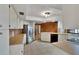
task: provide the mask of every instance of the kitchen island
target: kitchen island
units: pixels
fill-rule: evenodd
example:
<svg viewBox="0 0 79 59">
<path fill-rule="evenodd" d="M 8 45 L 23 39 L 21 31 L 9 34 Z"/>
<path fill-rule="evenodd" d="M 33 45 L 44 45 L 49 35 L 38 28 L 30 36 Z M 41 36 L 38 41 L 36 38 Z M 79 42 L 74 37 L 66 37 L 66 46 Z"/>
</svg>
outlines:
<svg viewBox="0 0 79 59">
<path fill-rule="evenodd" d="M 54 40 L 54 38 L 51 38 L 52 35 L 55 37 L 55 39 L 57 39 L 57 41 L 61 41 L 60 39 L 62 38 L 62 40 L 67 38 L 67 35 L 69 33 L 41 32 L 41 41 L 51 42 L 52 40 Z M 55 36 L 54 35 L 55 35 Z"/>
</svg>

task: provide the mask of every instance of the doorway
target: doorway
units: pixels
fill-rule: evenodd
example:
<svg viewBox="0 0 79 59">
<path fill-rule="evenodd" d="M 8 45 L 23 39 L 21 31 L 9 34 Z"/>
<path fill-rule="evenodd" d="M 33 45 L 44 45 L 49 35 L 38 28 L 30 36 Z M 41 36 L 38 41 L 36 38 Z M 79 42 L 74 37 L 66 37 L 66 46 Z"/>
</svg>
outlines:
<svg viewBox="0 0 79 59">
<path fill-rule="evenodd" d="M 32 26 L 28 25 L 23 25 L 23 31 L 26 35 L 26 44 L 31 43 L 33 40 L 33 30 Z"/>
<path fill-rule="evenodd" d="M 35 40 L 41 40 L 41 30 L 40 32 L 41 29 L 40 24 L 35 24 Z"/>
<path fill-rule="evenodd" d="M 28 25 L 25 25 L 24 23 L 23 28 L 23 33 L 26 34 L 26 44 L 28 44 Z"/>
</svg>

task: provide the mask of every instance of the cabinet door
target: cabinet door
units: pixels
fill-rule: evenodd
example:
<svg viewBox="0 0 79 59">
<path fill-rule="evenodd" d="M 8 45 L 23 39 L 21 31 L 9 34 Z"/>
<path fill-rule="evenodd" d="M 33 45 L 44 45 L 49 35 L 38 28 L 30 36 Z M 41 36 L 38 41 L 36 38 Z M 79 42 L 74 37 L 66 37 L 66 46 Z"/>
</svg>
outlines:
<svg viewBox="0 0 79 59">
<path fill-rule="evenodd" d="M 41 40 L 44 41 L 50 42 L 50 34 L 48 33 L 41 33 Z"/>
<path fill-rule="evenodd" d="M 16 13 L 13 7 L 11 6 L 9 10 L 11 11 L 9 11 L 10 13 L 10 29 L 16 29 L 18 25 L 18 21 Z"/>
<path fill-rule="evenodd" d="M 5 5 L 0 5 L 0 29 L 9 29 L 9 5 L 7 4 L 3 4 Z"/>
<path fill-rule="evenodd" d="M 19 44 L 15 45 L 10 45 L 10 54 L 13 55 L 23 55 L 24 51 L 24 45 L 22 44 Z"/>
<path fill-rule="evenodd" d="M 2 30 L 4 29 L 0 30 L 0 55 L 10 54 L 9 53 L 9 30 Z"/>
</svg>

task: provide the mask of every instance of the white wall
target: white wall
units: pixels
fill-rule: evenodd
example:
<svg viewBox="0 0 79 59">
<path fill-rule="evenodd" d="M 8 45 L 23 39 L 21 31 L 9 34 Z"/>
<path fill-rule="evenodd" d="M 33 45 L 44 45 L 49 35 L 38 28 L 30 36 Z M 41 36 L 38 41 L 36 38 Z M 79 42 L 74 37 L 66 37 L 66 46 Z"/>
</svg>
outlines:
<svg viewBox="0 0 79 59">
<path fill-rule="evenodd" d="M 79 28 L 79 4 L 77 5 L 75 5 L 76 11 L 75 10 L 75 14 L 76 18 L 75 16 L 76 22 L 76 27 Z"/>
<path fill-rule="evenodd" d="M 66 4 L 68 5 L 63 5 L 62 9 L 63 7 L 62 11 L 61 20 L 59 21 L 61 21 L 63 25 L 63 29 L 70 29 L 79 28 L 79 5 L 70 5 Z M 61 36 L 63 35 L 59 35 L 59 41 L 66 39 L 65 40 L 67 39 L 67 35 Z M 60 26 L 59 25 L 59 27 L 60 27 Z"/>
<path fill-rule="evenodd" d="M 64 33 L 63 25 L 61 20 L 62 20 L 61 18 L 58 22 L 58 33 Z M 66 39 L 67 35 L 58 35 L 58 41 L 61 41 Z"/>
<path fill-rule="evenodd" d="M 73 28 L 71 29 L 75 28 L 79 28 L 78 24 L 79 25 L 78 21 L 79 23 L 79 5 L 63 5 L 62 20 L 64 25 L 64 28 Z"/>
<path fill-rule="evenodd" d="M 18 28 L 22 29 L 23 27 L 23 20 L 19 19 L 18 22 Z"/>
</svg>

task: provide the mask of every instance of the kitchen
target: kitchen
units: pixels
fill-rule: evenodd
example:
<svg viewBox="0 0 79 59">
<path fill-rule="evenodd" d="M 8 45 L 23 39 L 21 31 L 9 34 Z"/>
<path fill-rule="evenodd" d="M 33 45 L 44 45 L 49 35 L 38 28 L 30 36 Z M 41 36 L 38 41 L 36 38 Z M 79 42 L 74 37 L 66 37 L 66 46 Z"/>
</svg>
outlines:
<svg viewBox="0 0 79 59">
<path fill-rule="evenodd" d="M 0 16 L 1 20 L 0 25 L 1 23 L 0 27 L 1 33 L 0 32 L 1 37 L 0 46 L 1 49 L 0 50 L 1 53 L 0 54 L 5 54 L 18 55 L 22 55 L 26 54 L 27 55 L 32 53 L 35 54 L 45 54 L 45 53 L 49 55 L 50 54 L 59 54 L 57 53 L 58 51 L 59 53 L 60 54 L 79 54 L 78 47 L 79 47 L 78 45 L 77 42 L 78 44 L 78 39 L 77 39 L 76 43 L 74 43 L 76 41 L 74 41 L 75 39 L 76 38 L 78 38 L 79 31 L 75 29 L 79 29 L 78 18 L 79 20 L 78 14 L 79 16 L 79 10 L 78 12 L 79 8 L 78 7 L 79 5 L 63 5 L 65 4 L 61 5 L 51 4 L 50 5 L 46 4 L 45 5 L 39 4 L 35 5 L 34 3 L 34 5 L 30 4 L 22 4 L 24 5 L 18 4 L 19 5 L 15 4 L 10 4 L 12 5 L 7 4 L 5 5 L 0 5 L 0 10 L 1 8 L 0 13 L 1 13 Z M 57 51 L 56 50 L 53 50 L 54 51 L 56 52 L 53 53 L 50 49 L 54 49 L 53 48 L 52 46 L 53 44 L 57 50 Z M 67 31 L 69 30 L 73 30 L 73 31 L 75 30 L 75 33 L 71 33 Z M 45 48 L 47 49 L 48 46 L 52 47 L 52 48 L 48 49 L 48 50 L 45 50 Z M 36 45 L 37 49 L 36 47 L 37 50 L 36 51 L 31 49 L 36 49 L 35 48 Z M 39 53 L 38 50 L 43 51 Z M 69 39 L 73 39 L 73 40 L 67 40 Z M 43 42 L 44 44 L 42 47 Z M 50 51 L 48 52 L 47 52 L 45 51 Z M 72 38 L 74 37 L 74 39 Z M 48 53 L 50 52 L 51 52 L 51 53 Z M 3 7 L 5 8 L 2 8 Z M 73 42 L 70 41 L 73 41 Z M 56 48 L 57 47 L 59 48 Z M 74 48 L 76 49 L 73 49 Z M 72 49 L 74 50 L 71 50 Z M 31 50 L 31 53 L 30 51 Z M 34 51 L 36 52 L 33 52 Z M 73 51 L 75 52 L 72 52 Z"/>
</svg>

